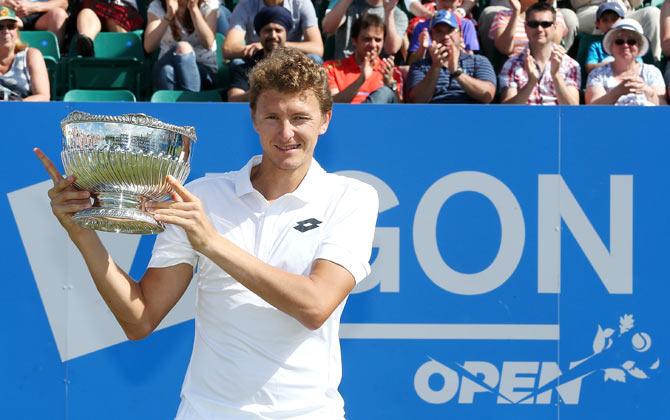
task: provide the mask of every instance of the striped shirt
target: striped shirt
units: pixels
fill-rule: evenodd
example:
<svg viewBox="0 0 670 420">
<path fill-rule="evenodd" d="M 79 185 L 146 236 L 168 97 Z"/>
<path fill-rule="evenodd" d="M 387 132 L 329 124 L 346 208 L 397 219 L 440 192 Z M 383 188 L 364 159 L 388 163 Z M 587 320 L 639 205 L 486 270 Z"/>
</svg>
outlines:
<svg viewBox="0 0 670 420">
<path fill-rule="evenodd" d="M 461 86 L 457 79 L 452 78 L 448 69 L 441 67 L 439 77 L 436 84 L 434 94 L 430 101 L 432 103 L 479 103 L 475 99 L 470 97 Z M 463 69 L 464 73 L 476 79 L 489 82 L 496 86 L 496 76 L 492 66 L 488 59 L 482 55 L 468 54 L 462 51 L 459 58 L 459 66 Z M 412 89 L 422 81 L 426 76 L 432 64 L 429 54 L 427 57 L 412 64 L 409 71 L 407 82 L 408 91 Z"/>
<path fill-rule="evenodd" d="M 517 25 L 513 37 L 513 51 L 510 56 L 518 55 L 525 49 L 528 44 L 528 39 L 525 30 L 525 13 L 521 13 L 517 21 Z M 488 35 L 490 39 L 495 41 L 499 28 L 506 28 L 511 18 L 512 14 L 512 10 L 500 10 L 496 15 L 490 27 Z M 560 10 L 557 10 L 556 17 L 556 23 L 558 32 L 564 37 L 568 34 L 568 29 Z"/>
</svg>

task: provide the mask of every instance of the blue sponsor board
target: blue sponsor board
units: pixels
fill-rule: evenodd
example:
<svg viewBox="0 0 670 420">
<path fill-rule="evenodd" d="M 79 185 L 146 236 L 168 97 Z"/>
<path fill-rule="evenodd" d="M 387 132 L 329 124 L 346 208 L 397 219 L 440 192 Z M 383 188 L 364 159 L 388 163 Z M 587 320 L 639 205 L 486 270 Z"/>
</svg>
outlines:
<svg viewBox="0 0 670 420">
<path fill-rule="evenodd" d="M 665 265 L 670 229 L 666 214 L 670 184 L 666 169 L 670 147 L 662 136 L 667 109 L 392 106 L 336 106 L 332 125 L 317 147 L 317 158 L 324 168 L 361 178 L 378 188 L 381 206 L 373 255 L 373 273 L 349 299 L 342 321 L 343 379 L 341 388 L 349 419 L 519 418 L 552 419 L 670 418 L 670 408 L 663 402 L 668 388 L 668 316 L 664 311 L 667 292 Z M 30 149 L 37 145 L 57 161 L 61 147 L 59 121 L 74 109 L 103 114 L 142 112 L 175 124 L 196 126 L 199 139 L 194 148 L 192 178 L 237 169 L 260 150 L 246 105 L 226 104 L 0 104 L 5 124 L 1 172 L 4 195 L 0 215 L 4 230 L 3 257 L 7 271 L 0 303 L 0 323 L 4 338 L 0 351 L 2 418 L 53 419 L 162 419 L 174 416 L 193 338 L 193 296 L 187 294 L 159 330 L 143 342 L 126 342 L 86 275 L 85 268 L 49 213 L 45 192 L 50 182 Z M 119 262 L 138 278 L 147 264 L 154 238 L 108 235 L 103 239 Z"/>
</svg>

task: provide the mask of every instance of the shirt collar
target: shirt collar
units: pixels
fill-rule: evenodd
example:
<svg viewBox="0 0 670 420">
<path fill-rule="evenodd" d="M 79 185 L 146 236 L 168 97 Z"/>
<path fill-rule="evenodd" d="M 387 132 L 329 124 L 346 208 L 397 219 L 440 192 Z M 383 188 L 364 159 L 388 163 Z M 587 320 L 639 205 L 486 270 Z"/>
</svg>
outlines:
<svg viewBox="0 0 670 420">
<path fill-rule="evenodd" d="M 320 185 L 319 181 L 326 172 L 314 158 L 312 158 L 311 164 L 305 177 L 294 192 L 285 195 L 295 197 L 306 203 L 311 201 L 320 190 Z M 257 192 L 252 185 L 250 178 L 252 168 L 257 165 L 262 161 L 262 155 L 256 155 L 251 158 L 244 167 L 237 172 L 235 180 L 235 191 L 237 196 L 240 197 L 253 192 Z"/>
</svg>

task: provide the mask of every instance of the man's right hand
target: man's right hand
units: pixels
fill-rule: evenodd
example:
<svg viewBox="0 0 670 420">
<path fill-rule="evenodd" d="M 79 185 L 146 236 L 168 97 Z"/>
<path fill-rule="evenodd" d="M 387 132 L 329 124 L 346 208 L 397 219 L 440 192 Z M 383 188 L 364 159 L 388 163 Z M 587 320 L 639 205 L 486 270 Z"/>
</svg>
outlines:
<svg viewBox="0 0 670 420">
<path fill-rule="evenodd" d="M 370 52 L 367 52 L 364 57 L 362 62 L 360 66 L 361 70 L 361 76 L 366 80 L 372 75 L 374 68 L 375 61 L 376 55 Z"/>
<path fill-rule="evenodd" d="M 70 236 L 89 231 L 81 227 L 73 221 L 72 217 L 77 211 L 92 207 L 90 192 L 78 190 L 74 187 L 75 178 L 71 176 L 64 179 L 51 160 L 37 147 L 33 150 L 42 163 L 53 182 L 54 186 L 48 191 L 48 195 L 51 201 L 52 212 Z"/>
<path fill-rule="evenodd" d="M 447 48 L 443 44 L 433 41 L 429 49 L 429 51 L 433 67 L 447 67 L 449 52 Z"/>
<path fill-rule="evenodd" d="M 528 50 L 524 60 L 524 68 L 527 74 L 530 83 L 535 84 L 539 79 L 540 75 L 539 70 L 537 64 L 535 60 L 532 56 Z"/>
<path fill-rule="evenodd" d="M 250 58 L 259 51 L 263 49 L 262 45 L 258 42 L 255 42 L 244 46 L 243 55 L 246 58 Z"/>
</svg>

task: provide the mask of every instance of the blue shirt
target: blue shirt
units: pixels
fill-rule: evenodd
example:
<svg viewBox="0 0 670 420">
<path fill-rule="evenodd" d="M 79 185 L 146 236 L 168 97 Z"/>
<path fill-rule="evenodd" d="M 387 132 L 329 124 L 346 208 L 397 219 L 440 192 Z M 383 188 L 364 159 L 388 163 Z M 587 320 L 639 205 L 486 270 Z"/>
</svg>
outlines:
<svg viewBox="0 0 670 420">
<path fill-rule="evenodd" d="M 480 103 L 469 96 L 461 86 L 457 80 L 452 78 L 448 69 L 442 67 L 436 84 L 434 94 L 429 103 Z M 487 81 L 496 86 L 496 76 L 492 66 L 488 59 L 482 55 L 462 53 L 459 58 L 459 65 L 467 75 L 483 81 Z M 428 56 L 422 60 L 416 62 L 411 65 L 408 76 L 407 83 L 408 92 L 425 78 L 432 64 L 432 59 Z"/>
</svg>

